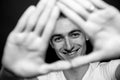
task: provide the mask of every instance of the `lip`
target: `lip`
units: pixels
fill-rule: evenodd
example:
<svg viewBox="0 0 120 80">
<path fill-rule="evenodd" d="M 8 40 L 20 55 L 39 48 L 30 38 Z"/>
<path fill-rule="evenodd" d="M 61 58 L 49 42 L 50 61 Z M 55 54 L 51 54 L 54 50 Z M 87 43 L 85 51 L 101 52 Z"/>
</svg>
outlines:
<svg viewBox="0 0 120 80">
<path fill-rule="evenodd" d="M 66 55 L 71 56 L 71 57 L 75 55 L 74 54 L 78 53 L 81 48 L 79 48 L 69 53 L 63 52 L 62 53 Z"/>
<path fill-rule="evenodd" d="M 74 54 L 78 53 L 78 51 L 82 48 L 79 48 L 75 50 L 70 53 L 67 54 L 70 56 L 74 56 Z"/>
</svg>

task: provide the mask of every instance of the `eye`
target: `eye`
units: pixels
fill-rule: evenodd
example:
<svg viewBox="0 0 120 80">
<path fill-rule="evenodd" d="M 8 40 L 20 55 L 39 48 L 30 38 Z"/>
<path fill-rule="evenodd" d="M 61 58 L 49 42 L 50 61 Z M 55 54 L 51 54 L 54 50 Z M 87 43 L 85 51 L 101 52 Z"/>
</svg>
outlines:
<svg viewBox="0 0 120 80">
<path fill-rule="evenodd" d="M 53 42 L 61 42 L 63 39 L 63 37 L 59 36 L 60 37 L 55 37 L 53 38 Z"/>
<path fill-rule="evenodd" d="M 77 32 L 73 33 L 71 35 L 72 38 L 78 38 L 81 34 Z"/>
</svg>

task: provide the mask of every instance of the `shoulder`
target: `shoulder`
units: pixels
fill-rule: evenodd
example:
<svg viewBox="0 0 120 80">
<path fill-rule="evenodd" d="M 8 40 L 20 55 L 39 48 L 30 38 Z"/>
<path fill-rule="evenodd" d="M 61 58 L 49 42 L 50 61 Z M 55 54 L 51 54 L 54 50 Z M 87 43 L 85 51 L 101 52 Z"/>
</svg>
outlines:
<svg viewBox="0 0 120 80">
<path fill-rule="evenodd" d="M 118 60 L 112 60 L 108 62 L 98 62 L 92 63 L 90 64 L 91 70 L 93 74 L 94 75 L 102 77 L 108 80 L 112 80 L 110 79 L 115 80 L 117 80 L 115 79 L 120 77 L 120 59 L 116 59 Z M 118 78 L 118 80 L 119 80 L 119 79 Z"/>
<path fill-rule="evenodd" d="M 105 78 L 107 76 L 113 78 L 113 79 L 118 78 L 118 75 L 120 78 L 120 59 L 116 59 L 118 60 L 112 60 L 108 62 L 104 62 L 100 63 L 99 64 L 98 66 L 101 71 L 101 72 L 105 74 Z"/>
<path fill-rule="evenodd" d="M 120 59 L 116 59 L 118 60 L 112 60 L 108 62 L 99 62 L 97 67 L 106 68 L 110 68 L 108 69 L 113 70 L 117 69 L 117 68 L 120 64 Z"/>
</svg>

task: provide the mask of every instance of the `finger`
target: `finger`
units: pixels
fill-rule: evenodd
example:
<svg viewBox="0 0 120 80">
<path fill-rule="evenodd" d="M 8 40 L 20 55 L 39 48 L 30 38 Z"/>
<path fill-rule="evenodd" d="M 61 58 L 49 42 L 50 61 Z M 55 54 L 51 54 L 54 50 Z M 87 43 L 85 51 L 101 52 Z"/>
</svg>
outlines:
<svg viewBox="0 0 120 80">
<path fill-rule="evenodd" d="M 75 0 L 78 4 L 85 8 L 87 11 L 92 12 L 94 9 L 94 11 L 98 9 L 96 8 L 95 7 L 90 1 L 91 0 Z"/>
<path fill-rule="evenodd" d="M 108 4 L 102 0 L 90 0 L 91 3 L 95 5 L 93 6 L 95 6 L 99 9 L 103 9 L 108 7 L 110 5 Z"/>
<path fill-rule="evenodd" d="M 42 32 L 43 28 L 47 23 L 49 17 L 53 8 L 55 4 L 56 0 L 48 0 L 48 3 L 43 13 L 39 19 L 36 26 L 35 31 L 35 33 L 39 34 L 38 35 Z"/>
<path fill-rule="evenodd" d="M 55 24 L 59 16 L 60 12 L 59 8 L 56 6 L 55 6 L 52 12 L 48 22 L 45 28 L 43 33 L 42 38 L 47 44 L 51 36 L 55 26 Z"/>
<path fill-rule="evenodd" d="M 69 9 L 69 8 L 62 4 L 63 3 L 58 2 L 57 4 L 60 9 L 65 16 L 66 16 L 74 22 L 80 27 L 85 28 L 83 27 L 85 23 L 85 20 L 82 18 L 80 18 L 82 17 L 78 15 L 73 11 Z M 81 30 L 82 30 L 82 29 L 81 28 Z"/>
<path fill-rule="evenodd" d="M 14 31 L 19 32 L 23 31 L 27 22 L 28 19 L 30 15 L 34 12 L 35 8 L 36 7 L 32 5 L 32 6 L 29 7 L 24 13 L 19 20 L 14 30 Z"/>
<path fill-rule="evenodd" d="M 103 56 L 100 54 L 105 54 L 101 51 L 96 51 L 89 54 L 90 55 L 81 56 L 77 57 L 72 60 L 71 59 L 71 63 L 72 67 L 77 67 L 90 63 L 94 62 L 98 62 L 98 61 L 102 60 Z"/>
<path fill-rule="evenodd" d="M 27 21 L 27 26 L 25 30 L 27 32 L 31 31 L 35 26 L 39 17 L 42 13 L 44 9 L 47 4 L 48 1 L 46 0 L 40 0 L 38 4 L 37 5 L 36 9 L 29 18 L 28 23 Z"/>
<path fill-rule="evenodd" d="M 87 11 L 85 11 L 87 10 L 83 8 L 85 7 L 83 7 L 77 3 L 73 0 L 61 0 L 59 1 L 66 5 L 77 13 L 81 16 L 86 19 L 89 15 L 89 12 Z"/>
<path fill-rule="evenodd" d="M 70 69 L 72 67 L 70 62 L 68 61 L 64 61 L 60 60 L 62 61 L 58 61 L 51 64 L 46 64 L 39 67 L 39 72 L 43 74 L 44 74 L 54 71 L 58 71 Z"/>
</svg>

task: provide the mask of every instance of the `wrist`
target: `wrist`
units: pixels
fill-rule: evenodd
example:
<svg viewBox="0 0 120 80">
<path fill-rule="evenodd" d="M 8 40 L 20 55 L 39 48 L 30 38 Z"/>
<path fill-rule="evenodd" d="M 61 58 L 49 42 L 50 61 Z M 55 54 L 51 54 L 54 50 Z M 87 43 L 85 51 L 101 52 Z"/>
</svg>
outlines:
<svg viewBox="0 0 120 80">
<path fill-rule="evenodd" d="M 0 71 L 0 80 L 20 80 L 21 78 L 17 76 L 8 70 L 3 67 L 2 67 Z"/>
</svg>

